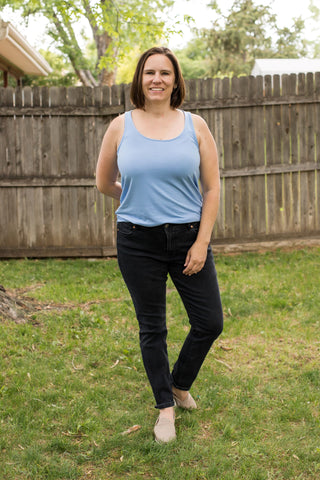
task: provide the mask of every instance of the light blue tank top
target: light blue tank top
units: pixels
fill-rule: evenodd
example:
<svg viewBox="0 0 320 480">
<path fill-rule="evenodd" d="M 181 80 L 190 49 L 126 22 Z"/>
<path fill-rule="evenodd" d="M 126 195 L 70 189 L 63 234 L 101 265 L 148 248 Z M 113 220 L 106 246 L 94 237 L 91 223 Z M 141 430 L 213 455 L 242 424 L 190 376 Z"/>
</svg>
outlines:
<svg viewBox="0 0 320 480">
<path fill-rule="evenodd" d="M 185 118 L 184 129 L 180 135 L 172 139 L 166 140 L 157 140 L 144 137 L 136 128 L 132 119 L 131 112 L 126 112 L 124 133 L 118 149 L 118 167 L 121 175 L 122 193 L 120 200 L 120 205 L 116 212 L 118 222 L 129 222 L 144 226 L 155 226 L 167 223 L 186 223 L 200 220 L 202 204 L 202 198 L 199 187 L 200 165 L 199 147 L 190 112 L 184 112 Z"/>
</svg>

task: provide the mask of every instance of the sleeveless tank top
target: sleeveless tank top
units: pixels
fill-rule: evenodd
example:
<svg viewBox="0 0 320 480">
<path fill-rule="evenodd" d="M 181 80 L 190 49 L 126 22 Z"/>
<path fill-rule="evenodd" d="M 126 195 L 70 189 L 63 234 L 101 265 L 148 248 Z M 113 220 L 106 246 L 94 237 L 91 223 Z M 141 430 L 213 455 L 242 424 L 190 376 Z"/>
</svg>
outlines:
<svg viewBox="0 0 320 480">
<path fill-rule="evenodd" d="M 156 140 L 144 136 L 135 128 L 130 111 L 125 113 L 125 122 L 124 133 L 118 148 L 117 156 L 118 166 L 121 176 L 122 192 L 120 200 L 120 205 L 116 212 L 118 222 L 129 222 L 144 226 L 150 227 L 168 223 L 185 223 L 199 221 L 202 207 L 202 196 L 199 188 L 200 166 L 200 156 L 198 143 L 190 112 L 184 112 L 185 120 L 184 128 L 181 134 L 170 140 Z"/>
</svg>

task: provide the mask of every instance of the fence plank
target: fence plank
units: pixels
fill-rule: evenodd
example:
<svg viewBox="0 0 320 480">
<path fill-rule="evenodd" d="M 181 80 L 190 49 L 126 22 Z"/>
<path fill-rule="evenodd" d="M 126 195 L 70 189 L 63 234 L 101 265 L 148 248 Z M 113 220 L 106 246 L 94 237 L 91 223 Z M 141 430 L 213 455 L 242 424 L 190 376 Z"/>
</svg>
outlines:
<svg viewBox="0 0 320 480">
<path fill-rule="evenodd" d="M 247 107 L 239 110 L 240 120 L 240 145 L 241 165 L 250 165 L 250 160 L 249 150 L 250 148 L 250 138 L 252 134 L 252 123 L 249 122 L 249 110 Z M 240 180 L 241 202 L 241 237 L 248 238 L 252 230 L 250 215 L 250 195 L 248 189 L 248 179 L 242 176 Z M 240 77 L 240 98 L 245 98 L 249 97 L 249 77 Z"/>
<path fill-rule="evenodd" d="M 293 215 L 293 206 L 292 183 L 292 174 L 283 174 L 283 205 L 280 210 L 284 225 L 284 230 L 292 229 Z M 282 105 L 282 122 L 281 126 L 282 148 L 282 157 L 283 165 L 288 165 L 291 161 L 291 154 L 290 150 L 291 138 L 291 124 L 290 119 L 291 111 L 291 107 Z M 282 91 L 283 95 L 289 95 L 291 86 L 289 75 L 282 75 Z"/>
<path fill-rule="evenodd" d="M 313 231 L 315 227 L 316 191 L 316 176 L 315 171 L 311 172 L 302 172 L 301 177 L 302 199 L 304 199 L 304 191 L 306 191 L 306 203 L 304 211 L 302 213 L 302 218 L 306 219 L 302 224 L 303 231 Z M 315 143 L 314 126 L 316 122 L 315 115 L 314 105 L 311 104 L 306 106 L 306 123 L 305 127 L 306 131 L 306 139 L 307 161 L 311 161 L 315 160 Z M 313 96 L 313 74 L 307 74 L 307 95 Z"/>
<path fill-rule="evenodd" d="M 291 174 L 287 180 L 290 190 L 290 194 L 288 201 L 291 210 L 289 214 L 290 219 L 292 218 L 291 222 L 287 225 L 291 232 L 298 232 L 300 228 L 300 207 L 299 203 L 300 189 L 300 175 L 296 174 Z M 291 151 L 289 164 L 301 166 L 299 155 L 299 127 L 298 123 L 299 113 L 299 105 L 293 104 L 290 107 L 290 145 Z M 289 84 L 289 94 L 297 93 L 297 81 L 298 79 L 296 75 L 290 75 Z"/>
<path fill-rule="evenodd" d="M 5 176 L 16 173 L 16 153 L 15 130 L 15 118 L 7 118 L 1 119 L 0 126 L 0 133 L 1 137 L 0 146 L 1 150 L 0 151 L 1 158 L 0 165 L 0 177 Z M 6 109 L 12 107 L 14 104 L 14 90 L 10 87 L 6 89 L 0 89 L 0 102 Z"/>
<path fill-rule="evenodd" d="M 315 206 L 315 228 L 318 232 L 320 228 L 320 172 L 316 170 L 315 175 L 315 193 L 316 197 Z M 315 133 L 316 151 L 315 160 L 318 165 L 320 165 L 320 110 L 315 104 Z M 315 97 L 320 99 L 320 73 L 315 73 Z"/>
<path fill-rule="evenodd" d="M 266 231 L 265 179 L 265 176 L 251 176 L 250 178 L 249 189 L 251 196 L 250 200 L 252 221 L 253 228 L 252 235 L 255 236 L 264 235 Z M 257 169 L 265 166 L 264 133 L 264 119 L 263 110 L 253 109 L 252 114 L 253 131 L 252 148 L 252 163 Z M 254 91 L 252 95 L 254 100 L 258 103 L 263 95 L 263 80 L 260 76 L 253 79 L 254 83 L 253 87 Z"/>
<path fill-rule="evenodd" d="M 267 175 L 267 197 L 268 219 L 268 233 L 272 234 L 276 234 L 277 231 L 281 232 L 283 231 L 282 224 L 283 200 L 282 193 L 282 180 L 281 175 Z M 270 114 L 271 128 L 270 134 L 272 143 L 268 145 L 271 149 L 267 153 L 266 163 L 268 166 L 274 164 L 278 163 L 282 164 L 281 139 L 281 105 L 272 105 Z M 278 74 L 273 77 L 273 96 L 276 97 L 280 95 L 280 78 Z"/>
<path fill-rule="evenodd" d="M 240 109 L 233 109 L 231 112 L 232 146 L 232 169 L 237 172 L 242 166 L 241 162 L 240 141 Z M 233 205 L 232 204 L 233 214 L 233 224 L 234 222 L 233 232 L 234 238 L 241 238 L 241 207 L 240 209 L 241 201 L 241 182 L 240 178 L 233 178 L 232 183 Z M 232 80 L 232 98 L 239 98 L 240 94 L 239 79 L 235 76 Z"/>
<path fill-rule="evenodd" d="M 13 188 L 5 188 L 0 190 L 0 203 L 1 207 L 0 222 L 0 250 L 7 247 L 11 244 L 14 248 L 18 248 L 17 222 L 17 201 L 16 203 L 17 195 L 17 189 Z"/>
<path fill-rule="evenodd" d="M 224 167 L 223 133 L 223 116 L 221 111 L 217 111 L 215 114 L 212 125 L 214 138 L 217 144 L 218 154 L 219 166 L 222 170 Z M 223 180 L 221 183 L 220 206 L 217 217 L 217 220 L 214 228 L 213 235 L 214 239 L 223 238 L 225 237 L 226 226 L 225 211 L 225 183 Z M 216 98 L 222 97 L 222 83 L 220 79 L 214 79 L 214 94 Z"/>
<path fill-rule="evenodd" d="M 228 179 L 224 179 L 224 212 L 225 214 L 224 237 L 234 237 L 234 216 L 233 193 L 233 182 Z M 225 169 L 232 168 L 232 131 L 231 110 L 223 110 L 222 114 L 223 130 L 223 168 Z M 232 91 L 230 91 L 230 82 L 229 78 L 224 78 L 221 83 L 221 93 L 223 98 L 228 98 L 232 95 Z"/>
</svg>

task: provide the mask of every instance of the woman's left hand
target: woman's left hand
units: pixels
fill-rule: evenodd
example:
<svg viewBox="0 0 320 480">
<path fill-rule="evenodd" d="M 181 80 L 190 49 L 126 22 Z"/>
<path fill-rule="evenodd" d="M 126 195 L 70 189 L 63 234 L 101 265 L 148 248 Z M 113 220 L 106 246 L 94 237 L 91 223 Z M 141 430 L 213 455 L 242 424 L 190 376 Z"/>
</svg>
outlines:
<svg viewBox="0 0 320 480">
<path fill-rule="evenodd" d="M 191 247 L 188 251 L 187 254 L 184 266 L 183 274 L 190 276 L 197 273 L 201 271 L 205 263 L 207 256 L 207 250 L 208 246 L 207 244 L 196 241 Z"/>
</svg>

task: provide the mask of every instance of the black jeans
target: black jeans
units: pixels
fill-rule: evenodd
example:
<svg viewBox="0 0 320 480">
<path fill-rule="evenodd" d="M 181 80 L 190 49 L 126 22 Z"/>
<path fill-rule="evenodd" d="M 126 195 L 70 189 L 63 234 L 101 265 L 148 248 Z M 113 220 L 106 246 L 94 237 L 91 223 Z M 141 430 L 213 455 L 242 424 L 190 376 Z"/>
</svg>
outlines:
<svg viewBox="0 0 320 480">
<path fill-rule="evenodd" d="M 156 402 L 156 408 L 166 408 L 174 405 L 172 391 L 172 385 L 181 390 L 189 390 L 197 375 L 206 356 L 214 341 L 222 333 L 223 321 L 221 301 L 212 251 L 209 246 L 205 265 L 199 273 L 189 276 L 182 273 L 187 252 L 196 239 L 199 226 L 199 222 L 184 224 L 167 224 L 155 227 L 144 227 L 127 222 L 119 222 L 117 226 L 117 246 L 119 267 L 132 298 L 139 324 L 140 347 L 145 368 Z M 167 336 L 166 315 L 166 282 L 169 274 L 180 295 L 189 318 L 190 329 L 173 370 L 170 374 L 166 340 Z"/>
</svg>

